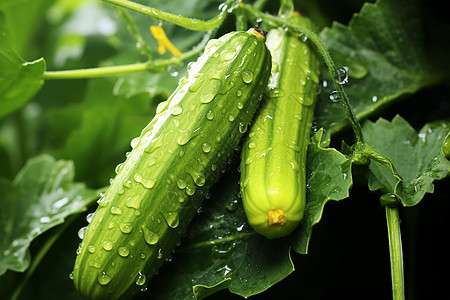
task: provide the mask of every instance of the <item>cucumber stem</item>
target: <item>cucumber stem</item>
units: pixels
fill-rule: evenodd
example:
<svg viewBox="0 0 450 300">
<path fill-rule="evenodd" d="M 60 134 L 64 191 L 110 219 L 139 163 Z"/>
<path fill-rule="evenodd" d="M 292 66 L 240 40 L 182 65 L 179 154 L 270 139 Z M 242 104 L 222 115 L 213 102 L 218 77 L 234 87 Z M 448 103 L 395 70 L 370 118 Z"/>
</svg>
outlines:
<svg viewBox="0 0 450 300">
<path fill-rule="evenodd" d="M 325 63 L 327 66 L 329 71 L 338 96 L 341 101 L 356 137 L 356 142 L 364 142 L 361 127 L 352 109 L 351 105 L 342 85 L 338 81 L 339 76 L 337 70 L 338 70 L 328 51 L 319 36 L 314 32 L 306 28 L 290 23 L 287 21 L 264 13 L 256 9 L 250 5 L 245 5 L 243 8 L 251 17 L 263 19 L 265 23 L 271 26 L 285 28 L 302 34 L 310 40 L 316 48 L 319 53 L 323 58 Z"/>
<path fill-rule="evenodd" d="M 116 66 L 101 67 L 85 69 L 66 70 L 56 71 L 48 71 L 44 72 L 43 77 L 45 80 L 56 79 L 76 79 L 95 78 L 109 76 L 115 76 L 130 73 L 146 71 L 150 71 L 161 72 L 166 70 L 166 68 L 172 65 L 179 64 L 196 56 L 203 51 L 206 44 L 211 37 L 215 34 L 215 30 L 209 30 L 204 36 L 201 42 L 191 50 L 183 53 L 180 56 L 167 59 L 161 59 L 140 63 Z"/>
<path fill-rule="evenodd" d="M 386 214 L 389 243 L 390 262 L 392 286 L 393 300 L 404 300 L 405 298 L 404 278 L 403 259 L 401 236 L 400 223 L 398 207 L 393 207 L 385 206 Z"/>
<path fill-rule="evenodd" d="M 203 31 L 213 29 L 221 25 L 227 14 L 227 4 L 224 5 L 220 13 L 215 17 L 209 20 L 202 20 L 191 18 L 181 16 L 166 12 L 134 2 L 125 0 L 102 0 L 105 2 L 125 8 L 142 14 L 154 19 L 163 21 L 167 21 L 190 30 L 197 31 Z"/>
</svg>

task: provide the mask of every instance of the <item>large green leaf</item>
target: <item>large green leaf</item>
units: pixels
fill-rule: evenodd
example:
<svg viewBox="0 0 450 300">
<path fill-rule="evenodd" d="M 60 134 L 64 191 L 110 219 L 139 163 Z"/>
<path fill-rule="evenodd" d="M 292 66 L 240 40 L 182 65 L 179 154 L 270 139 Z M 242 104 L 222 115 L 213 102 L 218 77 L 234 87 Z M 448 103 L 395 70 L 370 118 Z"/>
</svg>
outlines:
<svg viewBox="0 0 450 300">
<path fill-rule="evenodd" d="M 33 62 L 26 62 L 16 53 L 11 44 L 9 31 L 6 25 L 3 11 L 0 10 L 0 118 L 1 118 L 19 108 L 31 98 L 40 88 L 43 83 L 42 76 L 45 69 L 45 63 L 43 59 L 39 59 Z"/>
<path fill-rule="evenodd" d="M 53 138 L 59 141 L 58 145 L 53 145 L 59 149 L 57 156 L 66 159 L 74 160 L 77 167 L 77 176 L 97 186 L 104 186 L 114 174 L 115 165 L 125 159 L 125 153 L 131 149 L 130 143 L 133 137 L 139 135 L 142 130 L 152 118 L 155 112 L 157 103 L 150 98 L 148 93 L 137 94 L 129 98 L 122 95 L 114 95 L 114 80 L 108 79 L 97 79 L 90 81 L 86 95 L 81 104 L 51 110 L 49 117 L 50 130 L 60 133 Z M 79 113 L 79 116 L 69 117 L 74 113 Z M 65 132 L 60 132 L 60 128 L 65 128 Z"/>
<path fill-rule="evenodd" d="M 317 224 L 321 219 L 325 205 L 328 201 L 333 200 L 337 201 L 349 197 L 349 191 L 352 186 L 353 182 L 351 170 L 351 160 L 340 152 L 333 148 L 325 148 L 321 146 L 323 131 L 319 130 L 313 137 L 308 149 L 307 160 L 307 202 L 305 210 L 305 215 L 297 231 L 293 234 L 292 243 L 293 249 L 299 253 L 304 254 L 308 253 L 308 247 L 312 232 L 313 226 Z"/>
<path fill-rule="evenodd" d="M 170 262 L 166 262 L 160 274 L 148 286 L 152 296 L 156 299 L 189 299 L 202 298 L 219 290 L 228 288 L 231 292 L 245 297 L 260 293 L 289 275 L 294 269 L 290 256 L 289 239 L 282 239 L 271 241 L 257 234 L 247 225 L 245 216 L 239 196 L 239 190 L 237 166 L 233 165 L 211 192 L 211 195 L 192 224 Z"/>
<path fill-rule="evenodd" d="M 376 123 L 368 122 L 364 123 L 363 132 L 368 144 L 390 159 L 403 179 L 401 183 L 393 177 L 391 173 L 382 166 L 374 162 L 369 165 L 369 188 L 372 190 L 379 190 L 385 193 L 390 193 L 397 196 L 403 205 L 408 206 L 413 206 L 419 203 L 426 193 L 432 193 L 434 189 L 433 181 L 445 178 L 448 174 L 450 170 L 450 162 L 443 156 L 442 149 L 445 139 L 450 131 L 450 122 L 441 122 L 426 124 L 418 133 L 401 116 L 397 116 L 390 122 L 384 119 L 379 119 Z"/>
<path fill-rule="evenodd" d="M 449 28 L 443 24 L 435 23 L 424 12 L 425 8 L 423 3 L 418 0 L 380 0 L 373 4 L 365 4 L 359 13 L 354 15 L 347 27 L 336 22 L 331 28 L 324 29 L 320 35 L 335 62 L 338 67 L 348 67 L 349 82 L 345 89 L 351 101 L 354 111 L 360 120 L 391 104 L 402 96 L 413 93 L 423 88 L 446 82 L 448 78 L 450 62 L 448 55 L 450 44 L 448 40 Z M 329 94 L 334 88 L 327 72 L 324 67 L 322 71 L 327 87 L 323 89 L 318 101 L 317 110 L 317 121 L 320 127 L 325 127 L 330 135 L 337 132 L 349 124 L 341 103 L 330 101 Z M 441 32 L 436 35 L 435 31 Z"/>
<path fill-rule="evenodd" d="M 43 155 L 30 160 L 12 182 L 5 179 L 0 180 L 1 207 L 0 214 L 0 275 L 4 274 L 8 269 L 20 272 L 26 270 L 30 262 L 29 246 L 32 241 L 41 234 L 55 226 L 62 223 L 67 216 L 84 211 L 87 205 L 97 198 L 97 193 L 86 188 L 84 184 L 73 182 L 74 174 L 74 167 L 71 161 L 57 161 L 48 155 Z"/>
<path fill-rule="evenodd" d="M 15 0 L 2 0 L 0 3 L 0 11 L 4 12 L 6 16 L 6 24 L 9 30 L 10 36 L 10 42 L 19 55 L 26 58 L 31 57 L 32 60 L 36 58 L 36 53 L 31 52 L 30 42 L 45 17 L 45 12 L 56 0 L 23 0 L 19 1 Z"/>
</svg>

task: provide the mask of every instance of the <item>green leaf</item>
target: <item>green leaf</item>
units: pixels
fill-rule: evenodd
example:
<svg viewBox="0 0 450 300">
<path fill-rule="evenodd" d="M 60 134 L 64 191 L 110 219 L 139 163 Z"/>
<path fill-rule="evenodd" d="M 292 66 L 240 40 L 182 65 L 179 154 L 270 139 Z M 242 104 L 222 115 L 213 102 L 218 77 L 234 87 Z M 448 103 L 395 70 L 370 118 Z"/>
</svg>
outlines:
<svg viewBox="0 0 450 300">
<path fill-rule="evenodd" d="M 219 183 L 215 185 L 211 192 L 211 198 L 206 200 L 201 212 L 194 220 L 187 232 L 187 236 L 182 240 L 181 245 L 176 251 L 171 261 L 166 263 L 160 274 L 148 284 L 153 298 L 157 299 L 201 299 L 221 289 L 227 288 L 233 293 L 246 297 L 260 293 L 283 279 L 294 270 L 290 255 L 289 239 L 281 239 L 272 241 L 258 235 L 247 225 L 245 216 L 239 196 L 239 190 L 237 166 L 233 165 L 231 170 L 227 172 Z"/>
<path fill-rule="evenodd" d="M 45 69 L 45 63 L 42 58 L 32 62 L 26 62 L 15 52 L 11 45 L 10 39 L 10 35 L 6 27 L 4 14 L 0 10 L 0 118 L 1 118 L 19 108 L 35 95 L 43 83 L 43 81 L 41 77 Z"/>
<path fill-rule="evenodd" d="M 447 38 L 449 32 L 449 26 L 435 22 L 432 16 L 428 18 L 424 12 L 423 3 L 417 0 L 380 0 L 373 4 L 366 3 L 358 14 L 355 14 L 347 26 L 335 22 L 332 27 L 324 29 L 320 34 L 333 59 L 338 67 L 348 67 L 349 83 L 345 86 L 345 90 L 350 99 L 355 113 L 359 119 L 369 116 L 391 104 L 405 95 L 414 93 L 423 88 L 446 82 L 449 75 L 450 62 L 447 54 L 450 50 L 450 45 Z M 329 94 L 334 88 L 328 74 L 328 70 L 324 68 L 322 72 L 326 85 L 318 99 L 317 122 L 320 127 L 325 127 L 328 134 L 336 133 L 349 124 L 341 103 L 333 103 L 329 98 Z M 434 30 L 441 33 L 435 35 Z"/>
<path fill-rule="evenodd" d="M 333 148 L 324 148 L 321 144 L 323 131 L 319 130 L 313 137 L 308 149 L 307 158 L 307 200 L 304 217 L 298 228 L 292 236 L 292 246 L 295 251 L 305 255 L 308 251 L 308 247 L 312 232 L 313 226 L 321 220 L 325 204 L 331 200 L 341 200 L 349 197 L 349 190 L 352 186 L 353 182 L 351 170 L 351 160 L 340 152 Z"/>
<path fill-rule="evenodd" d="M 382 154 L 390 159 L 403 179 L 400 183 L 385 168 L 378 164 L 373 162 L 369 166 L 369 188 L 372 190 L 379 190 L 385 193 L 395 194 L 404 206 L 413 206 L 419 203 L 426 193 L 432 193 L 434 189 L 433 181 L 443 179 L 449 174 L 450 168 L 450 162 L 444 157 L 442 150 L 446 136 L 450 133 L 450 122 L 439 122 L 427 124 L 417 133 L 401 116 L 397 116 L 390 122 L 384 119 L 379 119 L 376 123 L 366 122 L 363 127 L 363 133 L 366 138 L 366 142 Z"/>
<path fill-rule="evenodd" d="M 85 210 L 87 205 L 97 198 L 97 193 L 86 188 L 83 184 L 73 182 L 74 172 L 73 162 L 67 161 L 57 161 L 48 155 L 43 155 L 30 160 L 23 168 L 12 182 L 4 179 L 0 179 L 0 189 L 2 210 L 0 212 L 0 226 L 1 230 L 0 241 L 0 275 L 4 274 L 8 269 L 20 272 L 26 270 L 30 262 L 30 253 L 28 248 L 33 240 L 44 232 L 57 225 L 63 223 L 65 218 L 71 214 L 78 213 Z"/>
<path fill-rule="evenodd" d="M 45 12 L 56 0 L 23 0 L 19 1 L 15 0 L 2 0 L 0 3 L 0 10 L 3 11 L 6 17 L 6 24 L 9 29 L 10 35 L 10 41 L 17 53 L 23 57 L 27 57 L 29 56 L 34 57 L 35 53 L 30 52 L 30 41 L 41 23 L 45 17 Z"/>
<path fill-rule="evenodd" d="M 131 149 L 130 144 L 133 136 L 138 136 L 141 130 L 145 127 L 155 114 L 157 101 L 150 99 L 148 93 L 137 94 L 130 98 L 114 94 L 114 80 L 108 79 L 97 79 L 90 81 L 86 95 L 81 104 L 53 110 L 49 118 L 52 130 L 58 132 L 60 128 L 66 128 L 65 137 L 63 132 L 54 137 L 55 141 L 59 138 L 60 150 L 56 151 L 58 157 L 74 160 L 77 170 L 77 174 L 87 182 L 92 179 L 91 185 L 104 186 L 114 174 L 114 169 L 117 164 L 125 159 L 125 153 Z M 73 112 L 80 112 L 79 117 L 68 117 Z"/>
</svg>

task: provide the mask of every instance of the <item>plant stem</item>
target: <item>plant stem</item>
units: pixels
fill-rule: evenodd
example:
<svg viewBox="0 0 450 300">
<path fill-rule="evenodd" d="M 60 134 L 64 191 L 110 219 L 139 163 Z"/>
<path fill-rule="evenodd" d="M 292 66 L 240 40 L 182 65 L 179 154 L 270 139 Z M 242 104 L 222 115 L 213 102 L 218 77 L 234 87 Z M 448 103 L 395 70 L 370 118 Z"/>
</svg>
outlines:
<svg viewBox="0 0 450 300">
<path fill-rule="evenodd" d="M 308 29 L 288 22 L 282 19 L 263 13 L 249 5 L 245 5 L 243 8 L 251 17 L 263 19 L 266 24 L 276 27 L 282 27 L 302 34 L 310 40 L 316 48 L 319 53 L 323 58 L 325 63 L 327 66 L 334 84 L 336 92 L 340 99 L 348 117 L 356 138 L 356 142 L 362 142 L 364 141 L 361 127 L 351 107 L 351 105 L 342 85 L 337 81 L 338 76 L 339 78 L 337 69 L 329 53 L 319 36 L 314 32 Z"/>
<path fill-rule="evenodd" d="M 149 60 L 153 60 L 153 55 L 151 50 L 147 45 L 143 37 L 139 31 L 136 24 L 129 14 L 126 10 L 119 7 L 115 7 L 115 10 L 117 14 L 125 25 L 127 29 L 134 39 L 136 43 L 136 47 L 142 54 L 146 55 Z"/>
<path fill-rule="evenodd" d="M 137 3 L 125 0 L 102 0 L 104 1 L 148 16 L 153 19 L 165 21 L 181 26 L 190 30 L 199 31 L 203 31 L 213 29 L 221 25 L 227 14 L 227 7 L 224 6 L 219 15 L 207 21 L 180 16 L 153 8 Z"/>
<path fill-rule="evenodd" d="M 392 207 L 386 206 L 386 213 L 389 243 L 391 274 L 392 286 L 393 300 L 404 300 L 405 298 L 404 280 L 403 257 L 400 225 L 399 212 L 397 207 Z"/>
<path fill-rule="evenodd" d="M 201 42 L 189 51 L 182 53 L 180 56 L 167 59 L 161 59 L 140 63 L 126 65 L 102 67 L 84 69 L 53 71 L 46 71 L 43 76 L 44 80 L 57 79 L 70 79 L 93 78 L 109 76 L 115 76 L 130 73 L 145 71 L 151 71 L 162 72 L 169 66 L 179 64 L 196 56 L 201 52 L 210 38 L 215 34 L 215 30 L 209 30 L 204 36 Z"/>
<path fill-rule="evenodd" d="M 46 80 L 55 79 L 69 79 L 92 78 L 119 75 L 129 73 L 144 71 L 151 69 L 148 63 L 137 63 L 139 64 L 134 64 L 117 66 L 101 67 L 85 69 L 66 70 L 58 71 L 48 71 L 44 72 L 43 78 Z"/>
</svg>

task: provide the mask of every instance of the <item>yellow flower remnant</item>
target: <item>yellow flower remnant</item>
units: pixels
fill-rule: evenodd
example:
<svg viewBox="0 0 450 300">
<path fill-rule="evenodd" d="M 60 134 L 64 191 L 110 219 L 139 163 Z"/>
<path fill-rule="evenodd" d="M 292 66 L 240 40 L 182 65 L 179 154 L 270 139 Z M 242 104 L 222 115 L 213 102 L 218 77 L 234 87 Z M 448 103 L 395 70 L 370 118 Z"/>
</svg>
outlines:
<svg viewBox="0 0 450 300">
<path fill-rule="evenodd" d="M 157 41 L 158 42 L 158 46 L 157 50 L 159 54 L 164 54 L 167 48 L 174 56 L 178 56 L 182 54 L 181 53 L 170 41 L 167 37 L 165 33 L 163 28 L 160 26 L 153 26 L 155 25 L 149 27 L 152 34 Z"/>
</svg>

